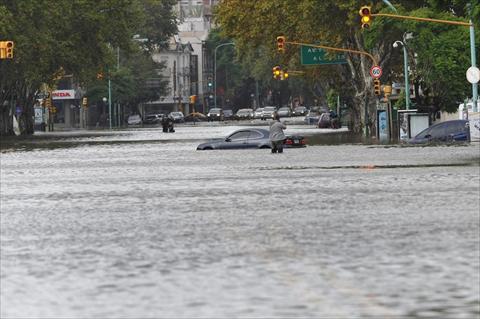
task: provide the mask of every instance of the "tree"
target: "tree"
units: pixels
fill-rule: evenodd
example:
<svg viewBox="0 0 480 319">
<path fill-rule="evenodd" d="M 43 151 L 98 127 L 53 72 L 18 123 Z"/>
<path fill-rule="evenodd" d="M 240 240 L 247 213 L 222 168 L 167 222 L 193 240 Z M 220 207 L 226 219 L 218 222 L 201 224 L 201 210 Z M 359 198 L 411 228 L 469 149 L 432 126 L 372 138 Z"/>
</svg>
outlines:
<svg viewBox="0 0 480 319">
<path fill-rule="evenodd" d="M 357 1 L 342 1 L 326 0 L 321 2 L 314 0 L 300 0 L 296 1 L 280 0 L 229 0 L 221 3 L 216 14 L 216 18 L 225 35 L 234 39 L 239 51 L 245 56 L 261 47 L 266 48 L 266 53 L 274 60 L 274 56 L 290 67 L 299 67 L 298 47 L 287 44 L 286 54 L 278 58 L 275 48 L 275 37 L 284 34 L 288 40 L 309 43 L 317 43 L 334 47 L 370 52 L 384 70 L 383 82 L 393 81 L 398 73 L 399 55 L 391 46 L 394 41 L 402 38 L 403 33 L 420 23 L 375 17 L 370 30 L 360 30 L 359 5 Z M 321 67 L 307 70 L 306 77 L 317 86 L 323 87 L 324 92 L 335 86 L 348 93 L 354 122 L 353 130 L 359 133 L 366 121 L 366 116 L 373 117 L 375 102 L 372 79 L 368 72 L 374 62 L 364 55 L 347 54 L 348 64 L 331 68 Z M 397 7 L 399 14 L 408 15 L 421 13 L 416 11 L 423 7 L 429 7 L 429 13 L 434 17 L 453 19 L 461 17 L 465 14 L 467 0 L 444 0 L 408 1 L 399 1 Z M 389 12 L 379 0 L 372 5 L 372 12 Z M 469 54 L 465 51 L 458 51 L 459 45 L 450 39 L 456 54 L 463 57 Z M 443 78 L 447 78 L 447 72 L 452 72 L 452 67 L 439 68 L 436 77 L 441 73 Z M 437 96 L 445 102 L 437 103 L 441 108 L 449 103 L 444 96 Z M 478 16 L 478 4 L 474 4 L 474 16 Z M 458 88 L 450 91 L 456 95 L 461 94 Z M 426 85 L 433 85 L 433 82 L 424 81 Z M 460 74 L 459 70 L 453 69 L 456 75 Z M 432 63 L 444 63 L 438 59 Z M 427 29 L 439 28 L 428 25 Z M 332 77 L 333 73 L 339 74 L 337 78 Z M 434 92 L 439 92 L 440 88 L 436 88 Z M 435 36 L 439 33 L 431 32 Z M 421 23 L 425 28 L 427 24 Z"/>
<path fill-rule="evenodd" d="M 20 120 L 26 124 L 22 133 L 29 134 L 33 133 L 33 105 L 43 83 L 53 88 L 62 74 L 72 75 L 78 83 L 85 87 L 96 81 L 96 75 L 100 72 L 107 73 L 115 64 L 115 48 L 119 47 L 127 54 L 135 50 L 136 44 L 131 38 L 138 33 L 148 39 L 146 46 L 149 51 L 158 48 L 176 30 L 175 21 L 171 8 L 175 0 L 139 0 L 135 1 L 125 0 L 58 0 L 53 2 L 49 0 L 5 0 L 0 7 L 1 16 L 0 29 L 4 38 L 15 41 L 14 60 L 1 60 L 0 69 L 0 135 L 12 134 L 11 112 L 13 107 L 20 106 L 24 109 Z"/>
</svg>

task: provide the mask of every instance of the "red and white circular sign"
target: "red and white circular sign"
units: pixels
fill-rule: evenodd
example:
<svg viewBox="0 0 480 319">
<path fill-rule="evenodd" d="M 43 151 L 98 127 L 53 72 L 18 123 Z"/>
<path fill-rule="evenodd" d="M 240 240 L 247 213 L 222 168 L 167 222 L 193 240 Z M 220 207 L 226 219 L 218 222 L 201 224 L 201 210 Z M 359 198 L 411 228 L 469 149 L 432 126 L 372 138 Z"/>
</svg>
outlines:
<svg viewBox="0 0 480 319">
<path fill-rule="evenodd" d="M 382 73 L 382 68 L 379 66 L 373 66 L 370 70 L 370 74 L 372 77 L 372 78 L 376 79 L 381 77 Z"/>
</svg>

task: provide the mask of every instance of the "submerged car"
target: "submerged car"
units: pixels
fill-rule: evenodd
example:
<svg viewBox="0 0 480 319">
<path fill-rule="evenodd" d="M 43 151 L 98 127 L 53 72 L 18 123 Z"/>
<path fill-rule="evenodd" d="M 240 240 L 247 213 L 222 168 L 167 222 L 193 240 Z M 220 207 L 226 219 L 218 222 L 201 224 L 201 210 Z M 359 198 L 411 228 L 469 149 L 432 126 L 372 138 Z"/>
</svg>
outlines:
<svg viewBox="0 0 480 319">
<path fill-rule="evenodd" d="M 208 121 L 215 121 L 213 120 L 222 121 L 224 120 L 224 116 L 223 111 L 221 108 L 211 108 L 207 114 L 207 117 Z"/>
<path fill-rule="evenodd" d="M 293 116 L 304 116 L 306 115 L 308 110 L 307 109 L 305 106 L 299 106 L 295 107 L 292 113 L 293 113 Z"/>
<path fill-rule="evenodd" d="M 142 120 L 141 116 L 137 114 L 133 114 L 128 117 L 127 122 L 128 125 L 140 125 L 142 124 Z"/>
<path fill-rule="evenodd" d="M 272 119 L 274 118 L 274 115 L 276 111 L 276 107 L 271 106 L 267 106 L 263 108 L 262 115 L 261 119 L 263 120 Z"/>
<path fill-rule="evenodd" d="M 261 119 L 262 117 L 263 112 L 263 108 L 257 108 L 254 112 L 254 118 L 257 119 Z"/>
<path fill-rule="evenodd" d="M 230 109 L 225 109 L 223 110 L 224 120 L 228 120 L 233 119 L 234 115 L 233 111 Z"/>
<path fill-rule="evenodd" d="M 236 119 L 239 120 L 246 120 L 253 119 L 254 115 L 254 113 L 253 109 L 247 108 L 242 109 L 238 110 L 235 116 Z"/>
<path fill-rule="evenodd" d="M 176 123 L 183 123 L 184 121 L 184 114 L 181 112 L 170 112 L 168 116 L 169 117 Z"/>
<path fill-rule="evenodd" d="M 248 148 L 269 149 L 271 148 L 271 143 L 269 139 L 269 130 L 258 128 L 247 128 L 238 130 L 232 133 L 225 138 L 212 140 L 198 145 L 197 150 L 229 149 L 244 149 Z M 284 147 L 305 147 L 305 140 L 303 136 L 287 136 L 284 142 Z"/>
<path fill-rule="evenodd" d="M 304 119 L 305 124 L 318 124 L 318 122 L 320 118 L 321 113 L 315 110 L 310 110 L 307 114 Z"/>
<path fill-rule="evenodd" d="M 163 114 L 150 114 L 146 116 L 144 120 L 144 124 L 157 124 L 161 123 L 164 116 Z"/>
<path fill-rule="evenodd" d="M 435 124 L 427 128 L 408 141 L 409 143 L 414 144 L 439 143 L 445 143 L 470 142 L 470 128 L 468 120 L 452 120 Z"/>
<path fill-rule="evenodd" d="M 291 115 L 291 111 L 289 107 L 281 107 L 277 112 L 278 116 L 281 117 L 290 117 Z"/>
</svg>

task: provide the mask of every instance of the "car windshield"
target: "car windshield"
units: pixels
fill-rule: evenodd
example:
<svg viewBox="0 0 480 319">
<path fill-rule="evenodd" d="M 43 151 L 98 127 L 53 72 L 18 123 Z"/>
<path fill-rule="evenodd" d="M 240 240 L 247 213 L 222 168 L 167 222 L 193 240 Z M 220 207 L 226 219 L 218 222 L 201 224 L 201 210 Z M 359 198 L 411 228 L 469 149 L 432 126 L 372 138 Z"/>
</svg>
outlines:
<svg viewBox="0 0 480 319">
<path fill-rule="evenodd" d="M 296 107 L 295 110 L 300 111 L 307 109 L 304 107 Z"/>
<path fill-rule="evenodd" d="M 171 115 L 174 116 L 182 116 L 182 113 L 178 112 L 172 112 Z"/>
<path fill-rule="evenodd" d="M 267 112 L 271 111 L 275 111 L 275 107 L 265 107 L 263 111 L 267 111 Z"/>
<path fill-rule="evenodd" d="M 287 111 L 290 109 L 287 107 L 283 107 L 278 110 L 280 111 Z"/>
</svg>

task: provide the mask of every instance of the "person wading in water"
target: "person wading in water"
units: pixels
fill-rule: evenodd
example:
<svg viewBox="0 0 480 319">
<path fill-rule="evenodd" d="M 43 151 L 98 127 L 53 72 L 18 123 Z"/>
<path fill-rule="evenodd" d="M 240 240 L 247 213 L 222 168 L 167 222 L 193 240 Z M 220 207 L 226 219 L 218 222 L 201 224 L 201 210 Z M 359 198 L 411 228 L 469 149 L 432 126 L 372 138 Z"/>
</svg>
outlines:
<svg viewBox="0 0 480 319">
<path fill-rule="evenodd" d="M 279 117 L 277 113 L 275 113 L 274 116 L 274 120 L 270 125 L 270 129 L 269 138 L 271 142 L 272 146 L 271 152 L 274 153 L 283 153 L 283 143 L 285 139 L 285 136 L 283 130 L 286 129 L 286 125 L 281 122 Z"/>
</svg>

